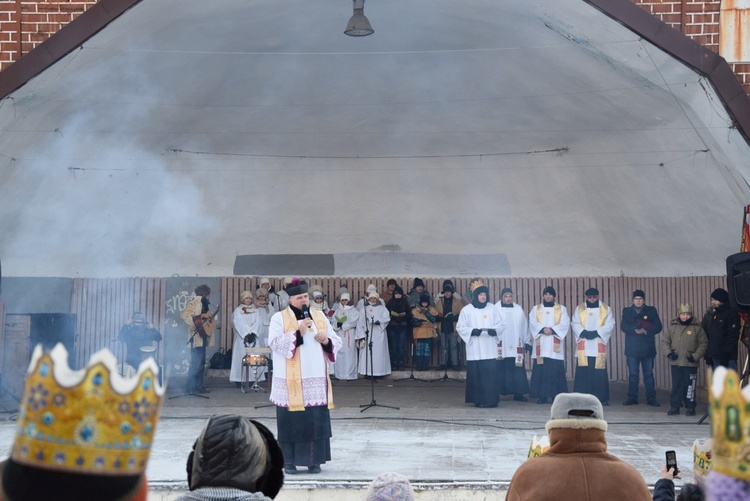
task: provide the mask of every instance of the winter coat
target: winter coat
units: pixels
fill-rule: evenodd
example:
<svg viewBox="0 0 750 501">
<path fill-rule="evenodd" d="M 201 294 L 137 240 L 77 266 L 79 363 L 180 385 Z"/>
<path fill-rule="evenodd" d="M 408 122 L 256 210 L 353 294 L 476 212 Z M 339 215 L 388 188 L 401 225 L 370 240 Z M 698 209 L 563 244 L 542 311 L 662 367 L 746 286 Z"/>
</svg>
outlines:
<svg viewBox="0 0 750 501">
<path fill-rule="evenodd" d="M 392 327 L 400 327 L 404 328 L 410 325 L 411 321 L 411 308 L 405 296 L 403 296 L 399 299 L 391 298 L 386 305 L 391 318 L 389 325 Z"/>
<path fill-rule="evenodd" d="M 694 318 L 689 325 L 682 325 L 679 321 L 679 317 L 671 321 L 662 337 L 662 352 L 666 356 L 674 349 L 679 357 L 675 360 L 668 359 L 670 365 L 676 365 L 682 367 L 698 367 L 701 358 L 706 354 L 708 343 L 708 338 L 700 325 Z M 690 362 L 687 358 L 691 353 L 696 362 Z"/>
<path fill-rule="evenodd" d="M 419 325 L 415 325 L 413 329 L 413 337 L 415 340 L 420 339 L 431 339 L 437 337 L 436 324 L 429 317 L 435 320 L 439 313 L 434 307 L 430 306 L 425 310 L 420 307 L 412 308 L 412 317 L 416 320 L 421 321 Z"/>
<path fill-rule="evenodd" d="M 436 304 L 435 306 L 438 313 L 442 320 L 438 325 L 440 330 L 451 333 L 455 332 L 455 324 L 458 320 L 461 310 L 464 306 L 460 297 L 453 293 L 452 300 L 451 312 L 444 311 L 444 304 L 445 298 L 441 296 L 436 300 Z M 449 313 L 453 313 L 453 317 L 445 317 Z M 452 322 L 452 324 L 448 330 L 448 321 Z"/>
<path fill-rule="evenodd" d="M 675 501 L 675 488 L 673 480 L 662 478 L 655 483 L 653 493 L 653 501 Z"/>
<path fill-rule="evenodd" d="M 655 336 L 662 331 L 662 323 L 655 307 L 646 305 L 642 307 L 640 313 L 637 312 L 635 307 L 632 305 L 623 309 L 621 318 L 620 329 L 626 334 L 625 341 L 625 355 L 628 357 L 640 358 L 655 357 L 656 353 L 656 349 Z M 639 334 L 634 331 L 641 328 L 645 330 L 647 334 Z"/>
<path fill-rule="evenodd" d="M 506 501 L 542 501 L 546 500 L 559 501 L 601 500 L 616 501 L 652 501 L 647 484 L 635 468 L 616 457 L 606 452 L 607 448 L 604 429 L 594 428 L 549 428 L 550 449 L 541 456 L 528 460 L 517 469 L 508 488 Z M 584 423 L 595 422 L 606 424 L 603 420 L 566 419 L 557 421 Z M 556 421 L 548 421 L 548 425 Z"/>
<path fill-rule="evenodd" d="M 708 350 L 707 355 L 725 366 L 729 360 L 736 360 L 738 356 L 738 344 L 741 326 L 740 319 L 738 312 L 727 305 L 721 304 L 713 313 L 707 312 L 703 322 L 704 328 L 708 337 Z"/>
</svg>

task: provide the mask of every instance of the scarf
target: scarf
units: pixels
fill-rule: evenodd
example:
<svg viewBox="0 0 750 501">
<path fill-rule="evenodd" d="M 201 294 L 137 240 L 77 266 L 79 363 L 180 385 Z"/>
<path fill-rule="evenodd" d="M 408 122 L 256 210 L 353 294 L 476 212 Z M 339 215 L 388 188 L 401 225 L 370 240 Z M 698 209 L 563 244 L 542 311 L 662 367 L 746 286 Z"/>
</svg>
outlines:
<svg viewBox="0 0 750 501">
<path fill-rule="evenodd" d="M 597 326 L 600 327 L 605 323 L 607 316 L 607 308 L 605 304 L 597 300 L 596 306 L 592 306 L 591 303 L 584 302 L 579 305 L 578 310 L 579 318 L 582 326 L 586 326 L 587 309 L 591 308 L 598 308 L 598 317 Z M 597 338 L 597 352 L 595 364 L 595 369 L 606 369 L 606 346 L 601 338 Z M 577 344 L 577 357 L 579 366 L 584 367 L 588 367 L 588 358 L 585 353 L 585 339 L 581 339 Z"/>
<path fill-rule="evenodd" d="M 538 323 L 542 323 L 543 312 L 545 307 L 553 307 L 554 318 L 553 325 L 557 325 L 561 321 L 562 309 L 561 305 L 557 303 L 549 304 L 544 301 L 542 306 L 537 306 L 536 318 Z M 541 342 L 539 337 L 534 339 L 535 350 L 537 357 L 537 364 L 541 366 L 544 362 L 541 353 Z M 561 349 L 561 341 L 555 336 L 553 336 L 553 350 L 555 353 L 559 353 Z"/>
<path fill-rule="evenodd" d="M 300 350 L 298 346 L 292 358 L 286 360 L 286 379 L 289 398 L 289 412 L 305 411 L 302 387 L 301 362 Z M 283 333 L 288 333 L 298 331 L 298 326 L 297 309 L 290 306 L 282 311 L 283 329 Z M 310 309 L 309 313 L 318 331 L 327 334 L 327 321 L 323 313 L 318 310 Z M 329 374 L 327 357 L 324 357 L 325 365 L 325 371 L 327 379 L 328 409 L 334 409 L 332 391 L 332 387 Z"/>
</svg>

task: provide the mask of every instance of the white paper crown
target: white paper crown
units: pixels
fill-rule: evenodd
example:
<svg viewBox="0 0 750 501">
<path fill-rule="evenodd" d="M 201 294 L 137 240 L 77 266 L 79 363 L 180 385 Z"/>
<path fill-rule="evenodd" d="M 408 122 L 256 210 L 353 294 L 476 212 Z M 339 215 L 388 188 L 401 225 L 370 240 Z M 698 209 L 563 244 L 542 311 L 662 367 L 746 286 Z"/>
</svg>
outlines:
<svg viewBox="0 0 750 501">
<path fill-rule="evenodd" d="M 534 435 L 529 449 L 528 458 L 526 459 L 531 459 L 540 456 L 546 452 L 550 448 L 550 444 L 549 437 L 546 435 L 542 436 L 541 439 L 537 439 L 537 435 Z"/>
</svg>

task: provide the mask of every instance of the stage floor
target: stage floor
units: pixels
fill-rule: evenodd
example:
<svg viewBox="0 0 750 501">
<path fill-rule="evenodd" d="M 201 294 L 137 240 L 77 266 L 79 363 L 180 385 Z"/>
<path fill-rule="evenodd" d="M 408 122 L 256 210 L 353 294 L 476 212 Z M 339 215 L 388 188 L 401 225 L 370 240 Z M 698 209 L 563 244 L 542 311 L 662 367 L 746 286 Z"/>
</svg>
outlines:
<svg viewBox="0 0 750 501">
<path fill-rule="evenodd" d="M 407 379 L 409 373 L 404 371 L 376 381 L 374 399 L 378 405 L 363 411 L 360 407 L 373 401 L 370 380 L 334 381 L 335 409 L 331 411 L 333 433 L 331 462 L 322 465 L 322 473 L 315 475 L 301 474 L 287 477 L 287 485 L 328 484 L 364 484 L 384 471 L 396 471 L 405 475 L 415 484 L 489 485 L 501 488 L 510 480 L 517 467 L 526 459 L 532 437 L 546 434 L 544 426 L 549 416 L 550 405 L 539 405 L 534 401 L 516 402 L 509 396 L 502 399 L 498 408 L 480 409 L 464 402 L 464 384 L 462 380 L 423 382 Z M 650 485 L 657 481 L 666 449 L 674 449 L 683 472 L 683 482 L 692 481 L 692 445 L 695 439 L 710 437 L 709 420 L 696 424 L 707 406 L 699 404 L 697 417 L 667 416 L 669 394 L 659 391 L 660 408 L 645 406 L 645 397 L 638 406 L 621 406 L 626 396 L 626 383 L 610 383 L 611 404 L 603 410 L 609 426 L 607 437 L 610 452 L 633 465 Z M 255 418 L 276 432 L 275 406 L 255 408 L 269 403 L 264 392 L 243 393 L 226 379 L 207 378 L 208 399 L 190 396 L 165 400 L 147 473 L 153 489 L 185 489 L 185 460 L 206 418 L 216 413 L 235 413 Z M 15 425 L 8 414 L 0 414 L 0 458 L 9 455 Z M 441 378 L 442 372 L 418 372 L 414 376 L 425 379 Z M 168 398 L 179 394 L 179 388 L 169 388 Z"/>
</svg>

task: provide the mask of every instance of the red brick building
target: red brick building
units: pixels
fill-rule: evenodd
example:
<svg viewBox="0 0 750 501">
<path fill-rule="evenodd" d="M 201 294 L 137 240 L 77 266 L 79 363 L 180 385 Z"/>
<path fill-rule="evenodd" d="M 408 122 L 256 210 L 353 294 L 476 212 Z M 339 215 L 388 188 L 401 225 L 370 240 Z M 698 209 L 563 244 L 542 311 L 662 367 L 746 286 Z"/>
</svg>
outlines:
<svg viewBox="0 0 750 501">
<path fill-rule="evenodd" d="M 739 0 L 630 0 L 667 24 L 725 58 L 748 93 L 750 93 L 750 10 Z M 0 0 L 0 70 L 5 68 L 48 38 L 79 15 L 98 2 L 94 0 Z"/>
</svg>

